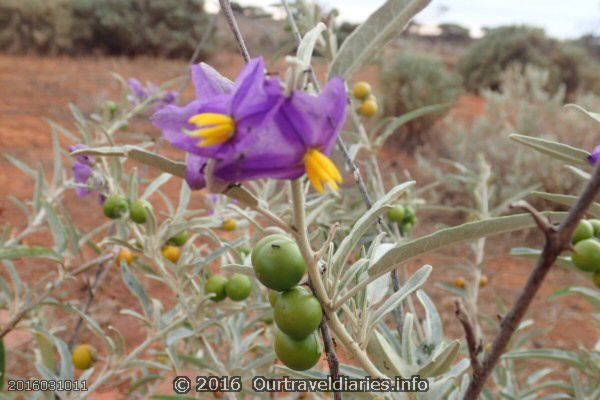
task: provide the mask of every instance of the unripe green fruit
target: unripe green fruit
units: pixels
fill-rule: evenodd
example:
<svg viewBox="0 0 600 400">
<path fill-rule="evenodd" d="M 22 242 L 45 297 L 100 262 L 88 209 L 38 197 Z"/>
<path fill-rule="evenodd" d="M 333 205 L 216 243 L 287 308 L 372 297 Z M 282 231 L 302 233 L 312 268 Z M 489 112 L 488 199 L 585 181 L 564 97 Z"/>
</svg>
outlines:
<svg viewBox="0 0 600 400">
<path fill-rule="evenodd" d="M 252 250 L 251 249 L 247 244 L 241 245 L 238 249 L 240 253 L 246 255 L 250 254 Z"/>
<path fill-rule="evenodd" d="M 388 211 L 387 214 L 389 220 L 396 223 L 400 223 L 399 224 L 403 222 L 405 217 L 405 211 L 403 206 L 402 205 L 398 205 Z"/>
<path fill-rule="evenodd" d="M 587 239 L 577 242 L 574 246 L 574 251 L 571 257 L 575 266 L 583 271 L 590 272 L 600 271 L 600 243 L 597 239 L 591 238 L 593 239 Z"/>
<path fill-rule="evenodd" d="M 592 225 L 592 226 L 594 230 L 594 236 L 599 237 L 600 237 L 600 220 L 598 219 L 592 219 L 587 221 Z"/>
<path fill-rule="evenodd" d="M 214 275 L 206 281 L 204 288 L 206 294 L 215 294 L 211 298 L 211 300 L 217 302 L 225 299 L 226 295 L 226 289 L 227 279 L 221 275 Z"/>
<path fill-rule="evenodd" d="M 592 277 L 592 281 L 596 287 L 600 289 L 600 271 L 597 271 L 593 273 Z"/>
<path fill-rule="evenodd" d="M 234 301 L 241 301 L 247 298 L 251 294 L 252 290 L 252 283 L 251 279 L 247 276 L 242 274 L 236 273 L 227 281 L 225 289 L 227 297 Z"/>
<path fill-rule="evenodd" d="M 118 219 L 127 212 L 128 208 L 128 204 L 127 200 L 123 195 L 113 194 L 107 198 L 103 205 L 103 211 L 106 216 L 111 219 Z"/>
<path fill-rule="evenodd" d="M 267 288 L 279 291 L 286 291 L 299 283 L 305 273 L 306 267 L 305 261 L 297 245 L 288 239 L 276 239 L 268 242 L 260 248 L 256 254 L 253 253 L 253 265 L 255 274 L 258 280 Z"/>
<path fill-rule="evenodd" d="M 129 211 L 131 220 L 136 223 L 140 224 L 144 224 L 147 220 L 147 210 L 151 208 L 151 204 L 145 200 L 137 200 L 131 204 Z"/>
<path fill-rule="evenodd" d="M 281 331 L 277 333 L 274 344 L 276 355 L 288 368 L 299 371 L 307 370 L 316 365 L 320 358 L 322 352 L 316 332 L 314 332 L 305 338 L 300 340 L 293 339 Z"/>
<path fill-rule="evenodd" d="M 254 247 L 253 251 L 252 249 L 251 261 L 254 266 L 256 256 L 261 249 L 266 245 L 271 242 L 275 240 L 287 240 L 291 242 L 293 242 L 293 240 L 289 237 L 283 234 L 273 234 L 265 237 L 258 241 Z"/>
<path fill-rule="evenodd" d="M 322 318 L 322 310 L 321 305 L 315 296 L 314 296 L 306 290 L 300 287 L 294 287 L 288 291 L 284 292 L 278 300 L 274 308 L 275 312 L 274 315 L 276 324 L 282 332 L 295 339 L 301 339 L 306 337 L 318 328 Z"/>
<path fill-rule="evenodd" d="M 416 221 L 416 213 L 413 207 L 411 206 L 405 206 L 404 209 L 404 218 L 403 222 L 406 224 L 410 223 L 414 225 Z"/>
<path fill-rule="evenodd" d="M 189 236 L 189 232 L 185 231 L 184 231 L 168 239 L 167 243 L 176 246 L 180 247 L 184 245 L 188 240 L 190 235 Z"/>
<path fill-rule="evenodd" d="M 574 233 L 573 232 L 572 242 L 574 244 L 586 239 L 592 238 L 594 235 L 594 228 L 590 222 L 586 220 L 581 220 Z"/>
<path fill-rule="evenodd" d="M 281 295 L 281 293 L 271 289 L 269 289 L 268 298 L 269 298 L 269 302 L 273 308 L 275 306 Z"/>
</svg>

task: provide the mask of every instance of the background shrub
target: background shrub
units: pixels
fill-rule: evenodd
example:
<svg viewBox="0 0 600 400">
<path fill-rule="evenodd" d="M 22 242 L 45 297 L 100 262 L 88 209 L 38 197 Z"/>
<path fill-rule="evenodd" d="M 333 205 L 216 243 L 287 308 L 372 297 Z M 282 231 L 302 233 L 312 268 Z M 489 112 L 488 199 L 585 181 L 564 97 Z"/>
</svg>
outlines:
<svg viewBox="0 0 600 400">
<path fill-rule="evenodd" d="M 461 92 L 461 82 L 460 77 L 449 71 L 440 60 L 423 55 L 403 53 L 392 63 L 384 69 L 382 76 L 382 83 L 385 108 L 385 114 L 389 116 L 398 116 L 419 108 L 430 105 L 455 102 Z M 425 115 L 402 126 L 395 136 L 401 143 L 414 145 L 423 143 L 427 138 L 427 134 L 436 121 L 444 116 L 444 111 Z"/>
<path fill-rule="evenodd" d="M 491 30 L 460 60 L 458 68 L 464 80 L 465 86 L 469 91 L 477 92 L 483 89 L 500 90 L 500 74 L 513 64 L 520 66 L 522 70 L 527 65 L 531 65 L 548 70 L 550 74 L 546 89 L 551 92 L 556 92 L 560 86 L 564 84 L 569 95 L 575 92 L 582 83 L 581 81 L 586 75 L 583 71 L 587 64 L 594 62 L 586 51 L 581 47 L 571 44 L 566 44 L 547 37 L 542 29 L 520 26 L 508 26 Z"/>
<path fill-rule="evenodd" d="M 81 53 L 96 51 L 111 54 L 135 55 L 142 54 L 172 57 L 189 57 L 201 39 L 208 25 L 208 17 L 204 11 L 204 0 L 55 0 L 51 1 L 35 0 L 0 0 L 0 43 L 3 48 L 15 53 L 34 51 L 45 54 L 68 53 Z M 210 50 L 205 48 L 198 58 L 205 58 Z"/>
</svg>

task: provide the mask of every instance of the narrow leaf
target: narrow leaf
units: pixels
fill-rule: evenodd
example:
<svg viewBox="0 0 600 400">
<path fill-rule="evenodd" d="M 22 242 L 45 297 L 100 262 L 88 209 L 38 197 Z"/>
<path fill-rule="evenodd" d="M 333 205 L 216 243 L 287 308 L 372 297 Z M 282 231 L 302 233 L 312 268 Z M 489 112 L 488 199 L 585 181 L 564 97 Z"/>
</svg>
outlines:
<svg viewBox="0 0 600 400">
<path fill-rule="evenodd" d="M 563 161 L 576 164 L 589 165 L 588 160 L 590 153 L 565 144 L 546 139 L 538 138 L 517 134 L 509 134 L 509 138 L 534 149 L 542 153 Z"/>
</svg>

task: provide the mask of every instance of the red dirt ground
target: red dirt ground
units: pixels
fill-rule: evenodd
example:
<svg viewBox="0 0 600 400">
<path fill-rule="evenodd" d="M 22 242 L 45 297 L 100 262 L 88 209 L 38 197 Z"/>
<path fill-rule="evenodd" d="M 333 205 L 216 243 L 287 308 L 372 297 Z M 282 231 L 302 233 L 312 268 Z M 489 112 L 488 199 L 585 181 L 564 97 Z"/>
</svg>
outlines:
<svg viewBox="0 0 600 400">
<path fill-rule="evenodd" d="M 185 62 L 144 58 L 61 58 L 16 57 L 0 55 L 0 148 L 3 154 L 9 154 L 34 165 L 41 164 L 50 171 L 52 164 L 50 129 L 45 119 L 57 121 L 70 128 L 74 127 L 67 104 L 72 102 L 88 113 L 102 100 L 108 99 L 117 92 L 117 84 L 109 73 L 116 72 L 127 78 L 134 76 L 141 80 L 160 82 L 176 77 L 186 70 Z M 532 308 L 531 316 L 543 327 L 547 327 L 550 331 L 535 341 L 534 346 L 546 346 L 574 350 L 582 346 L 592 346 L 597 339 L 598 332 L 590 321 L 591 306 L 574 296 L 551 301 L 547 298 L 560 288 L 570 285 L 590 286 L 589 281 L 556 267 L 550 274 Z M 491 252 L 484 272 L 490 277 L 490 286 L 482 291 L 482 311 L 492 319 L 498 313 L 497 300 L 510 305 L 532 268 L 532 263 L 511 258 L 506 255 L 510 246 L 498 247 L 495 240 L 490 242 Z M 136 303 L 117 274 L 111 274 L 101 289 L 91 312 L 103 326 L 111 324 L 126 334 L 126 339 L 129 349 L 142 340 L 140 327 L 128 317 L 119 315 L 118 310 Z M 0 221 L 22 228 L 24 220 L 18 209 L 8 199 L 9 194 L 23 201 L 32 197 L 32 182 L 2 157 L 0 161 Z M 430 281 L 451 281 L 459 274 L 442 267 L 453 264 L 466 253 L 460 249 L 452 249 L 447 252 L 415 261 L 410 268 L 430 262 L 435 267 L 434 278 Z M 79 225 L 92 226 L 102 220 L 99 214 L 88 210 L 95 208 L 95 199 L 81 201 L 70 193 L 65 203 Z M 445 326 L 452 337 L 461 335 L 460 326 L 453 317 L 452 297 L 436 288 L 431 282 L 426 289 L 433 294 L 444 312 Z M 227 76 L 234 77 L 243 64 L 241 58 L 225 53 L 214 57 L 210 62 Z M 464 97 L 453 112 L 461 118 L 469 119 L 484 112 L 484 105 L 478 97 Z M 29 268 L 28 279 L 35 280 L 46 274 L 46 270 L 28 263 L 18 265 L 22 268 Z M 377 67 L 369 67 L 357 74 L 358 78 L 371 80 L 377 86 Z M 22 346 L 27 338 L 15 331 L 7 337 L 8 346 Z M 109 389 L 93 398 L 125 398 Z M 415 165 L 410 156 L 402 155 L 400 164 L 409 169 Z M 86 282 L 81 281 L 75 294 L 83 296 L 86 290 Z M 9 358 L 8 371 L 16 367 L 17 362 Z M 150 292 L 160 292 L 159 284 L 153 283 Z M 420 227 L 418 234 L 430 231 L 432 226 Z M 518 245 L 521 236 L 516 236 L 510 245 Z M 386 158 L 391 161 L 393 153 L 387 152 Z M 70 143 L 62 140 L 65 147 Z"/>
</svg>

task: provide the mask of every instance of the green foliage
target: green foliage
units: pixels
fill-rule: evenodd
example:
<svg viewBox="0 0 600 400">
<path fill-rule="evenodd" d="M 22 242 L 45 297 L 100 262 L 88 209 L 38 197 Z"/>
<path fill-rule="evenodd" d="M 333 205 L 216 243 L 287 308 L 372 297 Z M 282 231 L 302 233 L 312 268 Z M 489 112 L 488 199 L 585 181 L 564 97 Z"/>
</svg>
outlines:
<svg viewBox="0 0 600 400">
<path fill-rule="evenodd" d="M 384 70 L 382 78 L 384 96 L 385 114 L 389 116 L 396 116 L 405 114 L 422 107 L 437 104 L 451 103 L 456 101 L 461 91 L 460 79 L 456 74 L 450 73 L 441 61 L 427 56 L 412 54 L 404 52 Z M 436 121 L 443 117 L 446 110 L 440 110 L 425 115 L 408 122 L 398 129 L 400 142 L 404 144 L 422 144 L 427 138 L 427 134 Z"/>
<path fill-rule="evenodd" d="M 207 26 L 208 17 L 203 9 L 204 0 L 58 0 L 54 1 L 30 0 L 0 0 L 0 27 L 0 44 L 13 52 L 35 51 L 48 54 L 67 53 L 83 53 L 91 51 L 100 51 L 110 54 L 119 54 L 132 55 L 143 54 L 173 57 L 189 57 L 202 38 Z M 206 58 L 208 49 L 204 49 L 204 53 L 199 58 Z"/>
<path fill-rule="evenodd" d="M 590 87 L 590 84 L 582 82 L 592 78 L 591 74 L 587 71 L 589 64 L 593 62 L 587 52 L 580 46 L 562 43 L 546 36 L 543 30 L 524 26 L 507 26 L 492 30 L 469 51 L 460 61 L 458 67 L 467 89 L 474 92 L 490 88 L 498 91 L 501 85 L 500 79 L 502 72 L 514 64 L 519 66 L 523 70 L 528 64 L 549 70 L 551 78 L 547 83 L 546 90 L 555 93 L 563 84 L 569 94 L 575 92 L 581 85 Z"/>
</svg>

